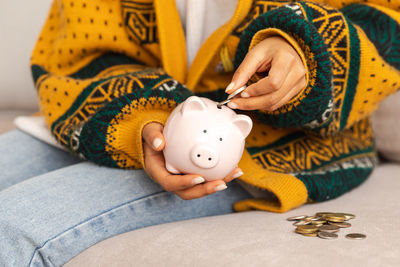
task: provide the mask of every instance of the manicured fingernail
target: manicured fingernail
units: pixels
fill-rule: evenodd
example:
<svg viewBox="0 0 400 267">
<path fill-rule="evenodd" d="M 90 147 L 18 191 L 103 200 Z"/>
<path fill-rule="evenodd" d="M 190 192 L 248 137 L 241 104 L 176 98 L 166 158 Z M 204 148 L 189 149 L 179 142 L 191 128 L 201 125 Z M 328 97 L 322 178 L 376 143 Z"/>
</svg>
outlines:
<svg viewBox="0 0 400 267">
<path fill-rule="evenodd" d="M 250 95 L 246 92 L 242 92 L 241 95 L 241 97 L 246 98 L 250 97 Z"/>
<path fill-rule="evenodd" d="M 153 141 L 153 147 L 156 149 L 158 149 L 162 143 L 162 139 L 158 138 L 155 138 Z"/>
<path fill-rule="evenodd" d="M 199 184 L 204 182 L 206 180 L 202 177 L 197 177 L 193 179 L 192 182 L 193 185 Z"/>
<path fill-rule="evenodd" d="M 229 108 L 230 107 L 232 109 L 237 109 L 238 107 L 238 105 L 237 104 L 233 102 L 230 102 L 227 104 Z"/>
<path fill-rule="evenodd" d="M 234 85 L 234 82 L 231 82 L 226 88 L 225 92 L 227 92 L 231 91 L 234 87 L 235 83 Z"/>
<path fill-rule="evenodd" d="M 240 169 L 234 174 L 233 178 L 235 179 L 243 175 L 244 174 L 242 170 Z"/>
<path fill-rule="evenodd" d="M 228 187 L 224 184 L 221 184 L 215 187 L 215 191 L 221 191 L 227 188 Z"/>
</svg>

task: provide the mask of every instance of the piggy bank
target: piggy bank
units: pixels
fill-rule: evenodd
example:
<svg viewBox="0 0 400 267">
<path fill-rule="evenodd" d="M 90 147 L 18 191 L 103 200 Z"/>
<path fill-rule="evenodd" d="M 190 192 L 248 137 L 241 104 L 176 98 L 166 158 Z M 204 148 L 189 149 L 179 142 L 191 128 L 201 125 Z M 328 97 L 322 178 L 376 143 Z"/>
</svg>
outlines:
<svg viewBox="0 0 400 267">
<path fill-rule="evenodd" d="M 209 99 L 195 96 L 191 96 L 187 100 L 180 104 L 173 110 L 166 123 L 163 133 L 166 141 L 166 145 L 163 151 L 166 163 L 166 167 L 168 171 L 174 174 L 198 174 L 208 181 L 224 178 L 236 167 L 240 160 L 244 149 L 245 139 L 251 131 L 252 125 L 252 121 L 247 115 L 239 115 L 229 108 L 225 106 L 217 107 L 217 103 Z"/>
</svg>

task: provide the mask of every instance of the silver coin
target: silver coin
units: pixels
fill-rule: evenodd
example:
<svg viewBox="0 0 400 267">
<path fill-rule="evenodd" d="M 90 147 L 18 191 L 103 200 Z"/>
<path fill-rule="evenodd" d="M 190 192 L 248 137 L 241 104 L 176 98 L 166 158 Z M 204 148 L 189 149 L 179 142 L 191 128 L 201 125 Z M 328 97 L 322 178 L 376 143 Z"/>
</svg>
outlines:
<svg viewBox="0 0 400 267">
<path fill-rule="evenodd" d="M 334 239 L 338 238 L 338 235 L 334 233 L 324 232 L 318 232 L 318 237 L 325 239 Z"/>
<path fill-rule="evenodd" d="M 340 228 L 338 226 L 334 225 L 323 225 L 319 227 L 319 231 L 322 232 L 327 232 L 331 233 L 338 232 Z"/>
<path fill-rule="evenodd" d="M 231 100 L 232 99 L 227 99 L 225 100 L 218 103 L 217 102 L 217 106 L 219 109 L 224 105 L 230 102 Z"/>
<path fill-rule="evenodd" d="M 305 220 L 310 221 L 320 220 L 322 218 L 318 216 L 307 216 L 305 219 Z"/>
<path fill-rule="evenodd" d="M 227 99 L 222 101 L 218 103 L 217 102 L 217 107 L 220 108 L 221 108 L 221 106 L 226 104 L 230 102 L 233 98 L 247 88 L 247 86 L 245 85 L 241 87 L 231 94 L 229 95 Z"/>
<path fill-rule="evenodd" d="M 314 215 L 316 216 L 323 217 L 326 215 L 334 214 L 334 212 L 318 212 Z"/>
<path fill-rule="evenodd" d="M 308 221 L 301 220 L 294 222 L 293 225 L 296 226 L 307 225 L 311 223 L 311 221 Z"/>
<path fill-rule="evenodd" d="M 347 234 L 345 237 L 349 239 L 353 239 L 358 240 L 365 239 L 366 237 L 366 235 L 359 233 L 350 233 L 352 234 Z"/>
<path fill-rule="evenodd" d="M 351 227 L 351 224 L 346 222 L 340 222 L 342 223 L 338 222 L 328 222 L 328 224 L 337 226 L 341 228 L 346 228 Z"/>
<path fill-rule="evenodd" d="M 287 218 L 288 221 L 292 221 L 299 220 L 303 219 L 307 217 L 307 215 L 297 215 L 299 216 L 294 216 Z"/>
<path fill-rule="evenodd" d="M 231 94 L 229 95 L 227 99 L 231 99 L 233 98 L 240 93 L 246 89 L 248 87 L 245 85 L 241 87 Z"/>
<path fill-rule="evenodd" d="M 345 216 L 346 220 L 354 219 L 356 216 L 354 214 L 344 213 L 337 213 L 335 214 Z"/>
</svg>

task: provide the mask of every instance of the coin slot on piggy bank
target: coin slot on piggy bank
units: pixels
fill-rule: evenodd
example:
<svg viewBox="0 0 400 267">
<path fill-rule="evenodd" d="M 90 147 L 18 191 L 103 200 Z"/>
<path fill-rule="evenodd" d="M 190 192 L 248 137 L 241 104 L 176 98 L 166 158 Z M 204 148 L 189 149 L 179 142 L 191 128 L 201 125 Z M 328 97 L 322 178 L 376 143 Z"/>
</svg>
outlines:
<svg viewBox="0 0 400 267">
<path fill-rule="evenodd" d="M 197 174 L 201 175 L 208 181 L 224 178 L 237 166 L 242 156 L 245 143 L 245 139 L 249 134 L 252 128 L 252 121 L 247 115 L 239 115 L 229 108 L 225 106 L 217 107 L 217 103 L 209 99 L 195 96 L 193 96 L 177 106 L 172 112 L 167 121 L 163 133 L 166 141 L 166 145 L 163 151 L 167 170 L 172 173 L 177 174 Z"/>
</svg>

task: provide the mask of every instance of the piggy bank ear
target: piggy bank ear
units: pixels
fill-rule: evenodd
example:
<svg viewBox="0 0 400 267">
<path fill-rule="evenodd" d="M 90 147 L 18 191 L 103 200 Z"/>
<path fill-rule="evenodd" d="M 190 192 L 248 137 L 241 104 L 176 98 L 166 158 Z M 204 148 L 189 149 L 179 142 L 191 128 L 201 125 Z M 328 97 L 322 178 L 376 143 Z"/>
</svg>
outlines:
<svg viewBox="0 0 400 267">
<path fill-rule="evenodd" d="M 181 113 L 184 114 L 189 112 L 198 111 L 206 111 L 207 109 L 207 108 L 206 104 L 202 101 L 200 97 L 194 96 L 192 96 L 188 98 L 183 102 L 182 110 L 181 108 Z"/>
<path fill-rule="evenodd" d="M 244 115 L 236 115 L 232 120 L 232 122 L 240 131 L 244 138 L 246 138 L 249 134 L 252 128 L 253 123 L 249 116 Z"/>
</svg>

